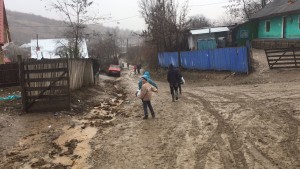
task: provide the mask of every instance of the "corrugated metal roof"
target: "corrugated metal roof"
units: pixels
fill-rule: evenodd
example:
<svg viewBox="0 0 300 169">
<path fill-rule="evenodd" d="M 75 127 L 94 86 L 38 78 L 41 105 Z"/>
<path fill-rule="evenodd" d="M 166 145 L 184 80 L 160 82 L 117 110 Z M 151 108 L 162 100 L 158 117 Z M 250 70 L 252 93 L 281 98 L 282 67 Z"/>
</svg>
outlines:
<svg viewBox="0 0 300 169">
<path fill-rule="evenodd" d="M 209 33 L 209 29 L 201 29 L 197 30 L 190 30 L 190 33 L 193 35 L 200 34 L 204 34 Z"/>
<path fill-rule="evenodd" d="M 31 48 L 31 43 L 26 43 L 24 44 L 23 44 L 19 47 L 22 48 Z"/>
<path fill-rule="evenodd" d="M 31 45 L 30 43 L 31 49 L 31 58 L 39 59 L 43 58 L 50 59 L 60 58 L 59 54 L 58 56 L 57 53 L 57 48 L 65 46 L 68 46 L 68 42 L 70 42 L 66 39 L 39 39 L 38 42 L 40 49 L 38 52 L 36 48 L 37 46 L 37 40 L 31 40 Z M 84 39 L 80 46 L 80 51 L 83 57 L 84 58 L 88 58 L 88 54 L 86 42 Z"/>
<path fill-rule="evenodd" d="M 224 32 L 229 31 L 228 27 L 217 27 L 213 28 L 209 28 L 194 30 L 190 30 L 190 32 L 192 35 L 203 34 L 213 33 L 220 32 Z"/>
<path fill-rule="evenodd" d="M 250 18 L 252 19 L 256 19 L 266 17 L 281 15 L 281 14 L 295 12 L 300 12 L 300 0 L 292 0 L 294 1 L 293 3 L 289 3 L 288 0 L 274 0 L 274 1 L 268 4 L 262 9 L 256 13 Z"/>
</svg>

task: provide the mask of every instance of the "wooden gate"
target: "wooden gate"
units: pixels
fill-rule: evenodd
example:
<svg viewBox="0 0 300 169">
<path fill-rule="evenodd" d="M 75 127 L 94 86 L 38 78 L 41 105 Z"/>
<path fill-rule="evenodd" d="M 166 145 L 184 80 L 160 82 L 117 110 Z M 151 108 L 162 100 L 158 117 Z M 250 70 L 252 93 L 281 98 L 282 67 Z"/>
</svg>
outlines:
<svg viewBox="0 0 300 169">
<path fill-rule="evenodd" d="M 68 59 L 53 59 L 49 60 L 27 61 L 22 61 L 19 57 L 20 67 L 20 81 L 22 89 L 22 97 L 23 111 L 28 112 L 46 112 L 53 111 L 70 110 L 70 92 L 69 87 L 70 83 L 69 78 L 68 63 Z"/>
<path fill-rule="evenodd" d="M 18 86 L 19 84 L 19 68 L 18 63 L 10 63 L 8 64 L 0 64 L 0 87 Z"/>
<path fill-rule="evenodd" d="M 266 49 L 265 51 L 268 63 L 270 69 L 279 68 L 300 68 L 300 48 L 296 48 L 292 46 L 293 47 L 288 48 L 272 49 Z"/>
</svg>

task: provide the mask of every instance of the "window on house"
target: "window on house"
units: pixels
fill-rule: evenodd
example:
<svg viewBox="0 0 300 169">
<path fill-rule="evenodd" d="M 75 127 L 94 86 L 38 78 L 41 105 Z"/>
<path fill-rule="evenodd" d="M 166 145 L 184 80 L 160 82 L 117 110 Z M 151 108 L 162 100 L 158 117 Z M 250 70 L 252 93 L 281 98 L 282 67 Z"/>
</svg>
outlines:
<svg viewBox="0 0 300 169">
<path fill-rule="evenodd" d="M 270 21 L 266 21 L 265 24 L 266 27 L 265 28 L 266 32 L 270 32 L 270 26 L 271 22 Z"/>
</svg>

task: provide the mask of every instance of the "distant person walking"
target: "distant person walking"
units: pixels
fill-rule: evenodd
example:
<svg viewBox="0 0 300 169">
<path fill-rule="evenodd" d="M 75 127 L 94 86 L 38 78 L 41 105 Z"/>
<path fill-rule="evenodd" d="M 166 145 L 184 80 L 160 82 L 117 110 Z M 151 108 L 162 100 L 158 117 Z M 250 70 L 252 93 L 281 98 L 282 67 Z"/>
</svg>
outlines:
<svg viewBox="0 0 300 169">
<path fill-rule="evenodd" d="M 135 75 L 137 71 L 136 72 L 137 68 L 137 65 L 135 65 L 133 66 L 134 72 Z"/>
<path fill-rule="evenodd" d="M 167 80 L 169 83 L 171 93 L 172 97 L 172 100 L 174 103 L 175 99 L 178 100 L 178 88 L 180 80 L 180 77 L 178 71 L 174 69 L 173 65 L 171 64 L 170 63 L 168 72 L 167 76 Z"/>
<path fill-rule="evenodd" d="M 141 64 L 137 64 L 137 70 L 138 74 L 140 74 L 141 66 Z"/>
<path fill-rule="evenodd" d="M 152 92 L 157 92 L 157 88 L 156 88 L 149 83 L 147 81 L 147 77 L 145 76 L 143 76 L 141 77 L 142 85 L 141 91 L 139 97 L 142 100 L 144 112 L 144 116 L 143 119 L 148 119 L 148 107 L 150 110 L 152 118 L 155 118 L 155 113 L 151 104 Z"/>
</svg>

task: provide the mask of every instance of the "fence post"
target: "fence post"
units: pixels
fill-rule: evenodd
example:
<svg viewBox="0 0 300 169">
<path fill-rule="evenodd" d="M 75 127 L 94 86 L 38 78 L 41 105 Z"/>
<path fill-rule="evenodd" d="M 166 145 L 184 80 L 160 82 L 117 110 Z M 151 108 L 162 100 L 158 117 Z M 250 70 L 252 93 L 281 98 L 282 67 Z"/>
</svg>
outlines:
<svg viewBox="0 0 300 169">
<path fill-rule="evenodd" d="M 296 68 L 297 66 L 297 62 L 296 58 L 295 53 L 294 45 L 291 46 L 293 53 L 293 55 Z"/>
<path fill-rule="evenodd" d="M 246 43 L 247 55 L 248 64 L 247 67 L 248 65 L 247 75 L 251 70 L 252 72 L 252 63 L 253 59 L 252 55 L 251 44 L 249 40 L 247 40 Z"/>
<path fill-rule="evenodd" d="M 181 57 L 180 50 L 178 50 L 178 64 L 179 70 L 181 67 Z"/>
<path fill-rule="evenodd" d="M 68 107 L 69 110 L 71 110 L 71 100 L 70 89 L 71 91 L 70 86 L 70 71 L 69 62 L 70 60 L 67 56 L 66 60 L 67 70 L 68 68 L 67 72 L 68 70 L 67 74 L 68 76 L 67 80 L 68 94 L 69 94 L 67 102 L 69 102 L 66 104 L 70 105 Z"/>
<path fill-rule="evenodd" d="M 21 88 L 21 92 L 22 104 L 22 111 L 25 112 L 26 112 L 26 95 L 25 88 L 24 84 L 25 86 L 24 77 L 24 67 L 22 59 L 22 56 L 21 55 L 17 55 L 19 70 L 19 80 Z"/>
</svg>

